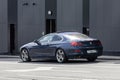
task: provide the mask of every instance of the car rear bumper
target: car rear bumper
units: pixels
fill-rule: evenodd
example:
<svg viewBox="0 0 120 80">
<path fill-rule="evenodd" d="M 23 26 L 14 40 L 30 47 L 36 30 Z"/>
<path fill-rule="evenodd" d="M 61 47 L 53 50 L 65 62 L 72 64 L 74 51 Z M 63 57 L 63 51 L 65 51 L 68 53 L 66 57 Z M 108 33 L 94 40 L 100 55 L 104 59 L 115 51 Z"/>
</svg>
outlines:
<svg viewBox="0 0 120 80">
<path fill-rule="evenodd" d="M 90 48 L 88 49 L 80 49 L 79 48 L 80 52 L 73 52 L 76 50 L 71 50 L 70 52 L 66 53 L 67 58 L 71 59 L 76 58 L 83 58 L 94 57 L 101 56 L 103 53 L 103 48 Z M 92 53 L 93 52 L 89 53 L 87 52 L 91 50 L 96 50 L 98 52 L 94 52 Z"/>
</svg>

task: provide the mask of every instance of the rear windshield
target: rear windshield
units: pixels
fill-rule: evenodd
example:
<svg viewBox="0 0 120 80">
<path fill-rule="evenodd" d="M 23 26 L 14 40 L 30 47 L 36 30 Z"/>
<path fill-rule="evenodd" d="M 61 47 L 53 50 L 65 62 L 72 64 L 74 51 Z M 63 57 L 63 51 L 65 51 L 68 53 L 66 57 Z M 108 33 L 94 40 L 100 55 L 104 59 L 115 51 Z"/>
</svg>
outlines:
<svg viewBox="0 0 120 80">
<path fill-rule="evenodd" d="M 77 34 L 66 34 L 65 36 L 70 39 L 85 39 L 90 38 L 88 36 L 80 33 L 75 33 Z"/>
</svg>

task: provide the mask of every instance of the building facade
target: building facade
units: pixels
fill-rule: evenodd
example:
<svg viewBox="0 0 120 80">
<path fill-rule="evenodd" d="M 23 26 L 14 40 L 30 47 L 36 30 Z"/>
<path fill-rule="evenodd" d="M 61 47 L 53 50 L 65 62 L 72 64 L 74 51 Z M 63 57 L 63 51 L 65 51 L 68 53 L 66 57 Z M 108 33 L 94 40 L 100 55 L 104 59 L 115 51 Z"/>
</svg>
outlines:
<svg viewBox="0 0 120 80">
<path fill-rule="evenodd" d="M 120 14 L 119 6 L 120 0 L 0 0 L 0 53 L 10 53 L 18 52 L 19 47 L 24 44 L 33 41 L 33 40 L 38 38 L 45 34 L 58 31 L 60 32 L 63 31 L 77 31 L 99 39 L 101 40 L 104 48 L 104 51 L 115 51 L 119 52 L 120 50 L 120 45 L 119 40 L 120 42 L 120 19 L 119 12 Z"/>
<path fill-rule="evenodd" d="M 7 16 L 8 11 L 7 6 L 8 8 L 7 2 L 9 1 L 5 0 L 1 0 L 0 3 L 0 52 L 7 52 L 8 50 L 8 42 L 9 44 L 8 39 L 9 36 L 8 31 L 8 14 Z"/>
<path fill-rule="evenodd" d="M 120 32 L 120 9 L 119 11 L 120 4 L 119 6 L 120 0 L 90 0 L 90 36 L 99 38 L 102 41 L 104 48 L 105 51 L 112 51 L 119 52 L 120 50 L 120 34 L 119 36 Z"/>
</svg>

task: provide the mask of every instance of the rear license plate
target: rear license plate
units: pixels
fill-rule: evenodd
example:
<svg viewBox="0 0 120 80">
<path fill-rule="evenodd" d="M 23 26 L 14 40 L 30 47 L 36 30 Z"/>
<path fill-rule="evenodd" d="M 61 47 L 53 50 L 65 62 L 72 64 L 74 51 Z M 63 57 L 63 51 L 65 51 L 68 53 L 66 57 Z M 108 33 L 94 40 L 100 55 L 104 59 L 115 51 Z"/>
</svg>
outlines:
<svg viewBox="0 0 120 80">
<path fill-rule="evenodd" d="M 87 53 L 97 53 L 97 50 L 87 50 Z"/>
</svg>

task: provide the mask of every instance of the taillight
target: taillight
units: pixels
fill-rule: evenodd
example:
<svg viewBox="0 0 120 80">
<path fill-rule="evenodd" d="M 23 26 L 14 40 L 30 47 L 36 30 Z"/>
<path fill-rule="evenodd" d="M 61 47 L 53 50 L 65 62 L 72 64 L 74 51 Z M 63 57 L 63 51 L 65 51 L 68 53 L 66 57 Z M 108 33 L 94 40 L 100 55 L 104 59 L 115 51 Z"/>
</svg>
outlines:
<svg viewBox="0 0 120 80">
<path fill-rule="evenodd" d="M 71 42 L 71 45 L 74 46 L 83 46 L 83 44 L 79 42 Z"/>
<path fill-rule="evenodd" d="M 96 45 L 97 44 L 98 45 L 102 45 L 100 41 L 97 41 Z"/>
</svg>

